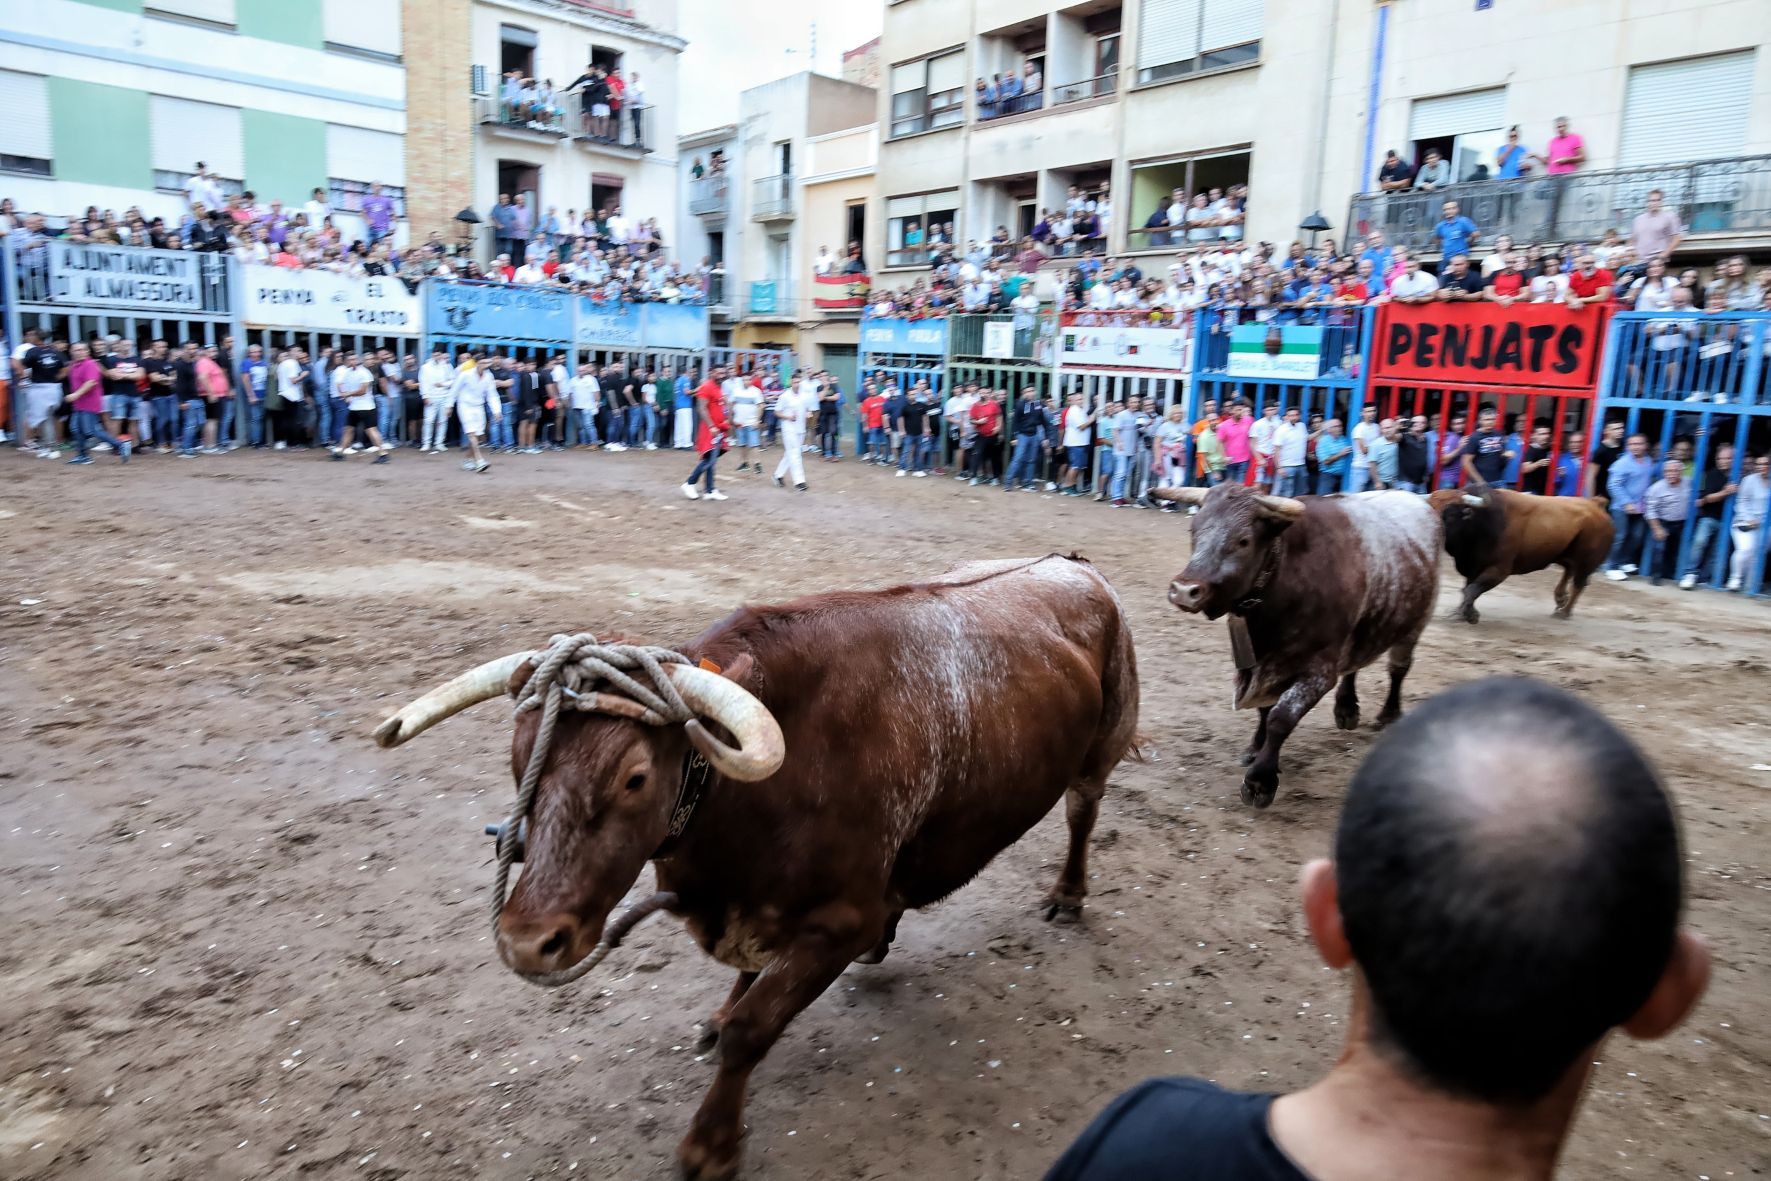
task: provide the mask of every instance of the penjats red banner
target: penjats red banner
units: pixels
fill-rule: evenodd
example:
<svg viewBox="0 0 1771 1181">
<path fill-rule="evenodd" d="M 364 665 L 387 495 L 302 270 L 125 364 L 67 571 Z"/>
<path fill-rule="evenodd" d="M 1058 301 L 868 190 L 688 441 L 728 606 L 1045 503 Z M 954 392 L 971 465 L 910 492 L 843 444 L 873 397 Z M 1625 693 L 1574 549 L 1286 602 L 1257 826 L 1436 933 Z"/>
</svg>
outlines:
<svg viewBox="0 0 1771 1181">
<path fill-rule="evenodd" d="M 1372 351 L 1371 374 L 1373 381 L 1542 387 L 1593 392 L 1598 378 L 1608 308 L 1590 305 L 1573 311 L 1560 304 L 1448 302 L 1424 305 L 1384 304 L 1379 314 Z"/>
<path fill-rule="evenodd" d="M 864 274 L 822 274 L 814 276 L 814 307 L 821 309 L 859 309 L 865 306 L 870 290 L 870 278 Z"/>
</svg>

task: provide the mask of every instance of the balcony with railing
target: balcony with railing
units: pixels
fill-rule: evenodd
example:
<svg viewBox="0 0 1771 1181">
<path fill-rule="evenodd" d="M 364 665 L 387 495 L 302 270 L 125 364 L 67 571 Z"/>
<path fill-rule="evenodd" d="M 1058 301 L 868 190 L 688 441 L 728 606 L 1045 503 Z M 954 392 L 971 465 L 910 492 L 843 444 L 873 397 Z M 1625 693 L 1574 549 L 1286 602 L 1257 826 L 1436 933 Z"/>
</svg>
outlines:
<svg viewBox="0 0 1771 1181">
<path fill-rule="evenodd" d="M 729 178 L 723 174 L 706 176 L 691 181 L 689 186 L 688 209 L 691 215 L 712 219 L 725 217 L 729 211 Z"/>
<path fill-rule="evenodd" d="M 752 198 L 752 220 L 763 222 L 790 220 L 795 217 L 794 186 L 794 177 L 790 175 L 776 175 L 757 178 L 753 181 Z"/>
<path fill-rule="evenodd" d="M 569 139 L 592 150 L 615 149 L 624 154 L 647 154 L 653 150 L 650 145 L 651 107 L 627 107 L 601 120 L 582 115 L 579 95 L 557 93 L 545 104 L 509 99 L 500 94 L 480 93 L 474 94 L 474 121 L 496 135 L 535 141 L 557 142 Z"/>
<path fill-rule="evenodd" d="M 1506 233 L 1519 245 L 1599 242 L 1607 229 L 1616 228 L 1627 235 L 1632 219 L 1645 209 L 1648 191 L 1661 190 L 1667 207 L 1676 211 L 1687 229 L 1682 248 L 1734 248 L 1771 241 L 1771 155 L 1754 156 L 1456 184 L 1429 191 L 1360 194 L 1352 199 L 1347 223 L 1353 233 L 1384 232 L 1392 245 L 1430 254 L 1439 250 L 1434 230 L 1445 201 L 1458 201 L 1461 213 L 1475 221 L 1485 245 Z"/>
<path fill-rule="evenodd" d="M 519 101 L 506 101 L 498 95 L 475 95 L 475 121 L 497 134 L 556 142 L 569 137 L 573 133 L 565 111 L 555 108 L 576 105 L 576 100 L 566 96 L 556 96 L 553 106 L 544 108 Z"/>
</svg>

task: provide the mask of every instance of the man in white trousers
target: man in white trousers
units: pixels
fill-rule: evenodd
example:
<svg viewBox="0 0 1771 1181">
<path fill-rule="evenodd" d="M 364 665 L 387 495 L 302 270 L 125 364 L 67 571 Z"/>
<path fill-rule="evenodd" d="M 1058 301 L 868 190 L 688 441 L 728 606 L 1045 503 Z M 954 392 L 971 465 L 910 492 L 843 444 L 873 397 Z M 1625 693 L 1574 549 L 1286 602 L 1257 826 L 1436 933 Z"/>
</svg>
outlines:
<svg viewBox="0 0 1771 1181">
<path fill-rule="evenodd" d="M 693 449 L 695 430 L 695 390 L 700 384 L 698 371 L 686 370 L 675 379 L 673 449 Z"/>
<path fill-rule="evenodd" d="M 455 378 L 455 369 L 448 359 L 446 348 L 441 344 L 434 346 L 430 357 L 421 368 L 419 381 L 423 407 L 421 442 L 421 454 L 431 453 L 440 454 L 446 450 L 444 443 L 448 424 L 454 409 L 453 389 Z"/>
<path fill-rule="evenodd" d="M 804 470 L 803 449 L 809 416 L 816 413 L 817 405 L 816 383 L 810 381 L 794 382 L 779 395 L 774 408 L 781 437 L 783 453 L 772 478 L 776 487 L 785 487 L 783 476 L 791 475 L 795 488 L 802 493 L 808 490 Z M 804 391 L 809 386 L 814 390 L 809 396 Z"/>
<path fill-rule="evenodd" d="M 461 427 L 463 444 L 470 456 L 462 465 L 465 470 L 483 473 L 489 469 L 489 463 L 481 456 L 480 443 L 488 428 L 488 419 L 501 420 L 503 412 L 494 381 L 488 368 L 470 352 L 462 351 L 451 393 Z"/>
</svg>

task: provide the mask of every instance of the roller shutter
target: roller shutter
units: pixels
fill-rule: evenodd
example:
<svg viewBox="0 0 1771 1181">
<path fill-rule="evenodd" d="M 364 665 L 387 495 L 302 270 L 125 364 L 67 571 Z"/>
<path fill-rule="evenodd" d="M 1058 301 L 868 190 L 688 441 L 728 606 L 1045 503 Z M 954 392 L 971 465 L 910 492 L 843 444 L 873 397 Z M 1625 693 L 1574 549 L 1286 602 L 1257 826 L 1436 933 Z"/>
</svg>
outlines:
<svg viewBox="0 0 1771 1181">
<path fill-rule="evenodd" d="M 1410 117 L 1410 139 L 1414 141 L 1452 137 L 1466 133 L 1498 129 L 1505 125 L 1505 87 L 1444 96 L 1418 99 L 1413 101 Z"/>
<path fill-rule="evenodd" d="M 1628 167 L 1735 156 L 1745 153 L 1752 92 L 1754 51 L 1747 51 L 1630 68 L 1619 156 L 1619 166 Z"/>
</svg>

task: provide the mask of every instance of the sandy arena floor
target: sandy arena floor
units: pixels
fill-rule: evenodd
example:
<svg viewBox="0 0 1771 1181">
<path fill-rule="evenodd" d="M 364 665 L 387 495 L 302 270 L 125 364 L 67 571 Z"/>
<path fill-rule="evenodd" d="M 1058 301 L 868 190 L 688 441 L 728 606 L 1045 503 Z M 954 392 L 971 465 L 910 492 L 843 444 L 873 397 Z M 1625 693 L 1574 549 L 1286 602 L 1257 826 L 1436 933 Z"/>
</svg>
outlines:
<svg viewBox="0 0 1771 1181">
<path fill-rule="evenodd" d="M 368 731 L 391 708 L 474 663 L 569 630 L 621 631 L 680 643 L 738 603 L 931 575 L 962 559 L 1082 550 L 1116 583 L 1134 621 L 1155 762 L 1116 775 L 1096 833 L 1091 902 L 1083 926 L 1049 927 L 1035 909 L 1063 854 L 1061 808 L 952 900 L 907 920 L 885 965 L 853 968 L 792 1027 L 753 1080 L 746 1176 L 762 1181 L 844 1178 L 1035 1178 L 1113 1093 L 1153 1073 L 1199 1074 L 1239 1088 L 1291 1088 L 1313 1079 L 1338 1052 L 1347 987 L 1310 957 L 1292 899 L 1299 865 L 1326 850 L 1345 781 L 1373 737 L 1336 731 L 1324 704 L 1287 745 L 1280 798 L 1263 814 L 1239 805 L 1237 756 L 1254 722 L 1229 710 L 1229 652 L 1223 626 L 1179 615 L 1162 598 L 1187 549 L 1183 519 L 926 480 L 898 480 L 852 462 L 813 466 L 808 497 L 728 477 L 728 504 L 689 504 L 674 491 L 689 464 L 669 453 L 503 459 L 483 478 L 411 452 L 380 468 L 295 454 L 102 463 L 75 470 L 0 454 L 0 671 L 0 1178 L 663 1178 L 709 1075 L 691 1030 L 723 998 L 731 978 L 667 920 L 642 928 L 599 977 L 554 993 L 523 986 L 496 961 L 485 918 L 490 846 L 480 828 L 509 802 L 508 714 L 487 704 L 393 753 L 374 748 Z M 1659 759 L 1676 790 L 1688 835 L 1692 923 L 1709 937 L 1718 964 L 1710 994 L 1689 1026 L 1662 1043 L 1606 1045 L 1563 1175 L 1570 1178 L 1740 1178 L 1771 1174 L 1771 606 L 1636 584 L 1593 586 L 1572 623 L 1550 619 L 1552 575 L 1541 573 L 1486 597 L 1480 627 L 1436 621 L 1427 632 L 1408 698 L 1487 673 L 1527 672 L 1585 692 Z"/>
</svg>

